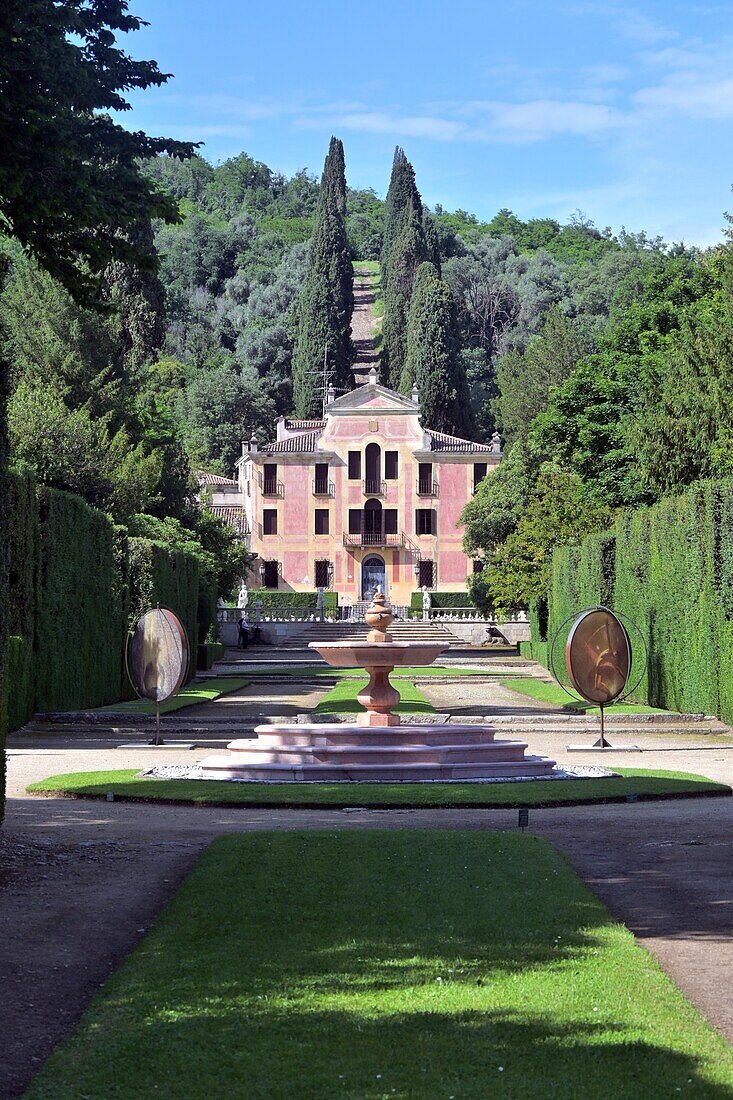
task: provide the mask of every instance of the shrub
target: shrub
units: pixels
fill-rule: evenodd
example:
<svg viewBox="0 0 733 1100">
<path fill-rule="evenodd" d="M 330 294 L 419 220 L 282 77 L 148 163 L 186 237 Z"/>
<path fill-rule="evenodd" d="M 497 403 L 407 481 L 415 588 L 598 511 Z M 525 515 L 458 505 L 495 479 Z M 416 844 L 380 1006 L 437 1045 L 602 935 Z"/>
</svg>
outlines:
<svg viewBox="0 0 733 1100">
<path fill-rule="evenodd" d="M 219 642 L 207 642 L 198 644 L 197 655 L 197 662 L 196 667 L 200 670 L 207 670 L 211 669 L 215 662 L 221 658 L 225 652 L 225 646 Z"/>
<path fill-rule="evenodd" d="M 430 592 L 431 608 L 472 608 L 476 605 L 468 592 Z M 419 590 L 411 593 L 410 610 L 422 612 L 423 591 Z"/>
</svg>

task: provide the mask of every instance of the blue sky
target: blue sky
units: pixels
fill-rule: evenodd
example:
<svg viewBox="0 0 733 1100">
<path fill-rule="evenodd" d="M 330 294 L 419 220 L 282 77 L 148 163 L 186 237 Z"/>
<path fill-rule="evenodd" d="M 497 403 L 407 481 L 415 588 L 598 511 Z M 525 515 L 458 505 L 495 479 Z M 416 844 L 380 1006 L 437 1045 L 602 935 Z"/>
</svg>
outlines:
<svg viewBox="0 0 733 1100">
<path fill-rule="evenodd" d="M 124 42 L 135 57 L 154 57 L 174 78 L 165 87 L 134 95 L 124 124 L 150 133 L 204 141 L 203 154 L 215 163 L 242 150 L 289 175 L 304 167 L 319 173 L 331 133 L 344 139 L 349 185 L 386 191 L 394 144 L 402 144 L 414 166 L 424 202 L 469 210 L 486 219 L 505 206 L 523 217 L 552 216 L 564 221 L 579 208 L 599 226 L 639 230 L 705 246 L 722 239 L 723 211 L 733 207 L 733 3 L 643 3 L 465 0 L 409 2 L 374 0 L 361 4 L 323 0 L 250 4 L 234 0 L 130 0 L 130 10 L 152 24 Z"/>
</svg>

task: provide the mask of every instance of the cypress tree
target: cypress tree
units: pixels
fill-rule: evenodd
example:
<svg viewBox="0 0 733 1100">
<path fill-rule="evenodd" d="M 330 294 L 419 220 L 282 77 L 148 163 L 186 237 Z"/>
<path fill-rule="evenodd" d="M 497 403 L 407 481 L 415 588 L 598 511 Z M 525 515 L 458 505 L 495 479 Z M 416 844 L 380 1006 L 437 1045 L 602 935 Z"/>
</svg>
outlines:
<svg viewBox="0 0 733 1100">
<path fill-rule="evenodd" d="M 384 226 L 383 241 L 380 262 L 383 287 L 385 286 L 392 251 L 407 219 L 410 210 L 422 211 L 421 197 L 416 186 L 414 171 L 402 148 L 397 146 L 395 151 L 390 182 L 385 202 Z"/>
<path fill-rule="evenodd" d="M 394 389 L 398 388 L 405 361 L 407 336 L 407 321 L 415 276 L 420 264 L 428 259 L 422 222 L 422 211 L 410 202 L 403 227 L 392 249 L 384 289 L 384 304 L 383 337 L 380 359 L 384 382 Z"/>
<path fill-rule="evenodd" d="M 400 390 L 408 395 L 416 383 L 420 395 L 422 423 L 427 427 L 452 434 L 466 435 L 472 433 L 472 424 L 467 379 L 459 354 L 454 303 L 450 289 L 440 277 L 432 263 L 424 261 L 417 271 L 408 317 L 406 357 L 400 380 Z"/>
<path fill-rule="evenodd" d="M 351 318 L 353 310 L 353 272 L 344 223 L 346 191 L 343 148 L 340 140 L 332 138 L 324 166 L 308 266 L 298 303 L 298 331 L 293 363 L 293 393 L 295 413 L 300 417 L 320 416 L 321 410 L 322 373 L 325 353 L 334 386 L 338 389 L 350 389 L 353 383 L 351 364 L 353 360 L 353 346 L 351 338 Z"/>
</svg>

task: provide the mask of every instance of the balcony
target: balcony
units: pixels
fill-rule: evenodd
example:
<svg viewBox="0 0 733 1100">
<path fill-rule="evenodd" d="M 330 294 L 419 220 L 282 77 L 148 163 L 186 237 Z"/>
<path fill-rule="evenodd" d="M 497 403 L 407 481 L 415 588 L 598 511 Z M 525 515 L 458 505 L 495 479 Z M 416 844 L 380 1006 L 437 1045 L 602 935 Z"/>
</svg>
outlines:
<svg viewBox="0 0 733 1100">
<path fill-rule="evenodd" d="M 313 496 L 335 498 L 335 484 L 325 479 L 318 478 L 313 480 L 312 487 Z"/>
<path fill-rule="evenodd" d="M 284 498 L 284 487 L 283 483 L 275 479 L 259 475 L 258 481 L 260 490 L 263 496 L 280 498 Z"/>
<path fill-rule="evenodd" d="M 418 496 L 425 497 L 437 497 L 439 494 L 439 490 L 438 483 L 431 479 L 421 479 L 416 480 L 416 491 Z"/>
<path fill-rule="evenodd" d="M 397 548 L 404 548 L 407 544 L 404 533 L 386 533 L 383 528 L 376 528 L 363 526 L 358 533 L 345 533 L 343 537 L 344 548 L 351 549 L 368 547 Z"/>
<path fill-rule="evenodd" d="M 364 480 L 363 489 L 365 495 L 382 497 L 386 496 L 386 482 L 378 479 L 368 478 Z"/>
</svg>

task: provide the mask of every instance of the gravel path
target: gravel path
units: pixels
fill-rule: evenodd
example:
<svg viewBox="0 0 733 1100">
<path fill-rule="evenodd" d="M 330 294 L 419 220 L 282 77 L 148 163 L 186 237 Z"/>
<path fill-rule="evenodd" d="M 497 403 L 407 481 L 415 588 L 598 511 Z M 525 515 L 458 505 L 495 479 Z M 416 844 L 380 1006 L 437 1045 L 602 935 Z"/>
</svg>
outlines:
<svg viewBox="0 0 733 1100">
<path fill-rule="evenodd" d="M 6 823 L 0 840 L 0 971 L 4 996 L 0 1002 L 0 1098 L 19 1096 L 44 1059 L 72 1028 L 90 997 L 143 935 L 205 846 L 220 833 L 295 828 L 517 828 L 515 810 L 317 811 L 203 808 L 31 798 L 24 794 L 27 782 L 61 772 L 195 762 L 210 750 L 116 749 L 107 744 L 64 737 L 12 738 L 8 761 L 9 795 Z M 549 837 L 616 916 L 625 921 L 687 995 L 723 1033 L 733 1040 L 733 798 L 531 810 L 530 831 Z M 730 782 L 733 771 L 733 739 L 644 733 L 642 754 L 605 756 L 602 763 L 687 770 Z M 531 749 L 566 761 L 563 734 L 538 730 L 527 737 Z M 484 706 L 507 710 L 500 686 L 481 684 Z M 571 763 L 598 763 L 598 755 L 577 754 Z M 239 702 L 243 710 L 254 705 L 249 689 Z M 536 706 L 535 717 L 547 712 Z"/>
</svg>

